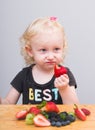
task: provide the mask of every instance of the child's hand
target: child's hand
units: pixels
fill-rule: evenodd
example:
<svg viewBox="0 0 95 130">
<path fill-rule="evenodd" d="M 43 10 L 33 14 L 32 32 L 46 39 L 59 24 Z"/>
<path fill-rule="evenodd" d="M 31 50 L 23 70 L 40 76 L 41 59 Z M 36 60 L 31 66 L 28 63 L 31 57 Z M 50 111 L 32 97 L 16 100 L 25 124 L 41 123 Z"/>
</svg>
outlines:
<svg viewBox="0 0 95 130">
<path fill-rule="evenodd" d="M 1 96 L 0 98 L 0 105 L 1 103 Z"/>
<path fill-rule="evenodd" d="M 57 89 L 58 87 L 59 91 L 60 89 L 63 90 L 68 86 L 69 82 L 69 78 L 67 74 L 63 74 L 65 75 L 61 75 L 60 77 L 55 78 L 54 84 Z"/>
</svg>

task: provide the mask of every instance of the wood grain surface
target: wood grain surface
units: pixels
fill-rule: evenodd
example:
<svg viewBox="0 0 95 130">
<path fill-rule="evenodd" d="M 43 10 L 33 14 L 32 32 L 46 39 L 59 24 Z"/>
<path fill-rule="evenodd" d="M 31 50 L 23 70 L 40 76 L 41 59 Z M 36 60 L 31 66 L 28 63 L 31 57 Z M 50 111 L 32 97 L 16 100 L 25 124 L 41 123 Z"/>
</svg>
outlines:
<svg viewBox="0 0 95 130">
<path fill-rule="evenodd" d="M 91 115 L 87 116 L 87 120 L 86 121 L 82 121 L 78 119 L 77 118 L 75 122 L 74 122 L 69 125 L 60 127 L 55 127 L 51 126 L 47 127 L 36 127 L 33 125 L 27 125 L 25 124 L 25 120 L 18 120 L 15 118 L 15 114 L 19 111 L 24 109 L 28 109 L 32 106 L 34 105 L 0 105 L 0 130 L 63 130 L 61 129 L 66 130 L 95 130 L 95 105 L 91 105 L 83 104 L 81 105 L 77 105 L 80 107 L 78 108 L 84 107 L 90 110 L 91 111 Z M 62 111 L 73 112 L 74 110 L 74 105 L 58 105 L 60 111 Z"/>
</svg>

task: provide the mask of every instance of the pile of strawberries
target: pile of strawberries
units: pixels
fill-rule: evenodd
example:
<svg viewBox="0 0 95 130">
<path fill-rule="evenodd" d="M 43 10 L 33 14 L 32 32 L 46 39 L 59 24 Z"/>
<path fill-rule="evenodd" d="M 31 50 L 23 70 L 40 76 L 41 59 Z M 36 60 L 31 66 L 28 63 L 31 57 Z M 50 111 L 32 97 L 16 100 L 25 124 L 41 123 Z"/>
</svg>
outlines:
<svg viewBox="0 0 95 130">
<path fill-rule="evenodd" d="M 44 113 L 43 115 L 44 111 L 49 112 L 61 113 L 59 111 L 59 110 L 58 106 L 53 102 L 49 102 L 43 101 L 42 103 L 36 106 L 32 106 L 27 110 L 22 110 L 16 113 L 16 119 L 21 120 L 23 120 L 24 119 L 26 123 L 26 124 L 30 125 L 34 124 L 36 126 L 50 126 L 51 124 L 51 123 L 45 115 Z M 79 108 L 75 103 L 74 106 L 74 112 L 72 112 L 76 117 L 83 121 L 85 121 L 87 116 L 91 114 L 91 113 L 88 109 L 84 108 Z"/>
<path fill-rule="evenodd" d="M 40 108 L 44 107 L 44 110 L 48 112 L 54 112 L 58 113 L 59 112 L 59 108 L 57 106 L 54 102 L 49 102 L 43 101 L 42 103 L 36 106 L 33 106 L 28 109 L 30 110 L 22 110 L 16 113 L 16 117 L 18 120 L 22 120 L 25 119 L 27 125 L 28 124 L 33 124 L 37 126 L 50 126 L 51 125 L 48 119 L 42 114 L 43 110 Z"/>
</svg>

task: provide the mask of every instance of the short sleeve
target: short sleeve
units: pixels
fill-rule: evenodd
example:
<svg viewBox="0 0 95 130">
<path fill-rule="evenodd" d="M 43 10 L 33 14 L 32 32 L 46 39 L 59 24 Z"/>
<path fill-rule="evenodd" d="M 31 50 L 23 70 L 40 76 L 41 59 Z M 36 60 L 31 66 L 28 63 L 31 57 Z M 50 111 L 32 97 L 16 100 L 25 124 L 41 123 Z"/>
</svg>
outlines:
<svg viewBox="0 0 95 130">
<path fill-rule="evenodd" d="M 23 80 L 24 76 L 23 75 L 23 71 L 20 71 L 11 82 L 10 84 L 20 93 L 22 92 Z"/>
<path fill-rule="evenodd" d="M 68 70 L 67 73 L 69 77 L 69 85 L 71 86 L 75 86 L 75 88 L 77 88 L 77 84 L 75 78 L 73 74 L 70 70 L 69 68 L 66 69 Z"/>
</svg>

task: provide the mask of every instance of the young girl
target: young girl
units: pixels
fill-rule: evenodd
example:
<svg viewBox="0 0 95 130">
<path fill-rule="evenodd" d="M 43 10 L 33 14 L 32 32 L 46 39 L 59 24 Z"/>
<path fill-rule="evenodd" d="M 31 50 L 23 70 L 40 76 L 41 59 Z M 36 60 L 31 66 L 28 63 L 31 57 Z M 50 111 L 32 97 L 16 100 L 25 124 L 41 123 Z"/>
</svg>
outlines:
<svg viewBox="0 0 95 130">
<path fill-rule="evenodd" d="M 55 17 L 52 17 L 48 18 L 40 18 L 36 20 L 28 27 L 24 33 L 21 38 L 21 46 L 22 44 L 21 50 L 22 54 L 24 57 L 27 67 L 23 68 L 16 76 L 12 81 L 11 84 L 12 86 L 8 94 L 4 99 L 0 99 L 1 104 L 16 104 L 21 94 L 22 94 L 23 99 L 23 104 L 29 104 L 29 103 L 33 104 L 37 104 L 43 101 L 43 100 L 56 102 L 54 103 L 59 104 L 68 104 L 79 103 L 77 95 L 75 89 L 77 87 L 76 82 L 73 75 L 69 69 L 68 67 L 67 70 L 68 70 L 67 74 L 62 75 L 59 77 L 55 78 L 54 73 L 54 68 L 55 64 L 60 65 L 58 64 L 62 65 L 67 47 L 67 45 L 66 41 L 63 26 L 58 23 L 56 18 Z"/>
</svg>

